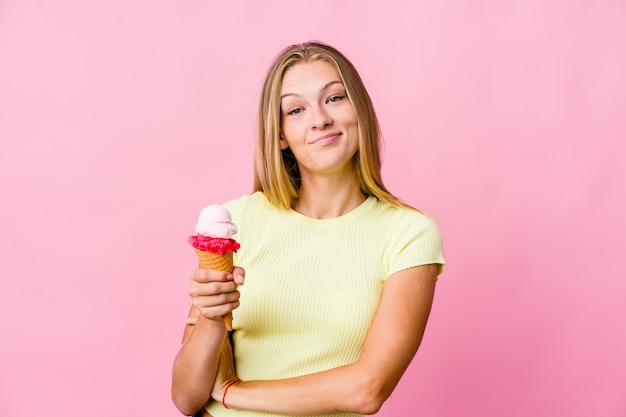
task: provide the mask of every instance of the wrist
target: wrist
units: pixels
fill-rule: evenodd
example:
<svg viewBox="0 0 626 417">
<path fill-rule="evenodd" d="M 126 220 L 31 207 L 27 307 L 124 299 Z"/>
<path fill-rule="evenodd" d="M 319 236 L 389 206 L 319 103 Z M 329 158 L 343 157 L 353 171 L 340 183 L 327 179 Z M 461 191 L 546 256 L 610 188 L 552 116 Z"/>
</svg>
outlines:
<svg viewBox="0 0 626 417">
<path fill-rule="evenodd" d="M 221 332 L 226 333 L 226 328 L 224 322 L 222 318 L 213 319 L 209 319 L 201 315 L 199 315 L 196 324 L 195 322 L 195 327 L 199 327 L 204 330 Z"/>
<path fill-rule="evenodd" d="M 194 344 L 200 349 L 206 352 L 217 350 L 217 354 L 222 345 L 227 333 L 224 324 L 199 316 L 197 322 L 194 324 L 189 326 L 190 328 L 187 336 L 185 336 L 184 343 L 186 343 L 192 339 Z"/>
<path fill-rule="evenodd" d="M 221 401 L 224 408 L 229 409 L 229 406 L 227 405 L 226 398 L 228 392 L 232 387 L 240 382 L 241 382 L 239 378 L 236 378 L 228 383 L 225 387 L 222 397 Z"/>
</svg>

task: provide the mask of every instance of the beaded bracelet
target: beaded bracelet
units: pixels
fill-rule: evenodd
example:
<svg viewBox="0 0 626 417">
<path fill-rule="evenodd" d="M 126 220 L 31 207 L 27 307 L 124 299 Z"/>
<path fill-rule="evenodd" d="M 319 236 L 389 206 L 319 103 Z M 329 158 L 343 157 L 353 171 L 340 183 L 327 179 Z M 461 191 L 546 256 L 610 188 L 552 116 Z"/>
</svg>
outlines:
<svg viewBox="0 0 626 417">
<path fill-rule="evenodd" d="M 223 404 L 224 408 L 228 409 L 230 408 L 226 405 L 225 400 L 228 389 L 233 385 L 241 381 L 237 378 L 229 382 L 224 391 L 223 397 L 222 400 L 222 406 Z"/>
</svg>

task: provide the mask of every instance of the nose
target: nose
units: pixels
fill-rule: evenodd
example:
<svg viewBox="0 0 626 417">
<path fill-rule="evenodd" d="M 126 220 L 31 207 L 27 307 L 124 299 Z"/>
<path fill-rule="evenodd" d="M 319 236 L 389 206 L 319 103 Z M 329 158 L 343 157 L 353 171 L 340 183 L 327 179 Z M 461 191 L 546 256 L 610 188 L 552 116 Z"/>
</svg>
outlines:
<svg viewBox="0 0 626 417">
<path fill-rule="evenodd" d="M 323 106 L 316 106 L 312 111 L 312 128 L 316 130 L 323 129 L 333 124 L 333 120 Z"/>
</svg>

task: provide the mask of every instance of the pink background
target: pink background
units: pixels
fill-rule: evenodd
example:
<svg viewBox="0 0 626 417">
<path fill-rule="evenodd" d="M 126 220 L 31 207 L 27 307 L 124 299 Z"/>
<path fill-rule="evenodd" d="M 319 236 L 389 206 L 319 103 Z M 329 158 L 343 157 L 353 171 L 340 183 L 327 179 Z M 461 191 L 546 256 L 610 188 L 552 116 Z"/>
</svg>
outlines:
<svg viewBox="0 0 626 417">
<path fill-rule="evenodd" d="M 178 348 L 188 303 L 186 277 L 197 261 L 186 241 L 201 207 L 238 196 L 251 190 L 254 123 L 260 87 L 267 65 L 284 45 L 315 38 L 335 45 L 355 63 L 372 95 L 386 139 L 384 177 L 390 189 L 440 221 L 449 265 L 441 279 L 429 327 L 420 352 L 379 416 L 480 417 L 575 416 L 626 416 L 626 283 L 625 250 L 626 28 L 625 1 L 543 1 L 295 2 L 132 0 L 103 2 L 6 0 L 0 2 L 0 259 L 0 416 L 178 416 L 169 396 L 171 362 Z"/>
</svg>

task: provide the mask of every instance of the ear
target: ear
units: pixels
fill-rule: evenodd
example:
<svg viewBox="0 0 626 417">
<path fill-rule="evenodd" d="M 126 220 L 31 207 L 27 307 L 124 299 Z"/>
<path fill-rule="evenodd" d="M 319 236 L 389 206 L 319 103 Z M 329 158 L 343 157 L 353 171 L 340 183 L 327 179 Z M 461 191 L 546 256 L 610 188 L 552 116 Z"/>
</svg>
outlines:
<svg viewBox="0 0 626 417">
<path fill-rule="evenodd" d="M 286 140 L 284 138 L 282 134 L 280 136 L 279 145 L 280 143 L 280 148 L 281 150 L 285 150 L 289 147 Z"/>
</svg>

